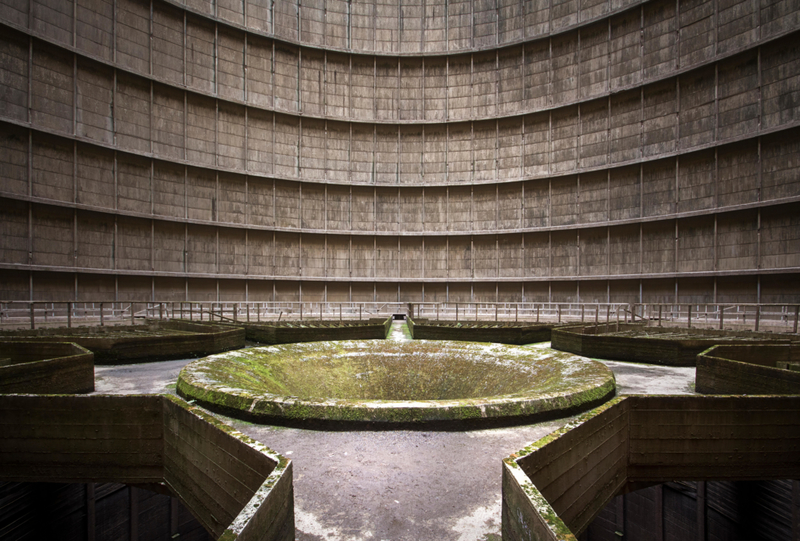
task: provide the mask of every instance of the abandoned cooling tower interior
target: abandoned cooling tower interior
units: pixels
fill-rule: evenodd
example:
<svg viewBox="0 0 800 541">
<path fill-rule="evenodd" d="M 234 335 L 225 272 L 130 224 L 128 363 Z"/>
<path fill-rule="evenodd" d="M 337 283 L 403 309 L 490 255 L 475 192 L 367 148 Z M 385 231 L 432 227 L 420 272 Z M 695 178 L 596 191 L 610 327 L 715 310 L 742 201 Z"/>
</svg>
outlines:
<svg viewBox="0 0 800 541">
<path fill-rule="evenodd" d="M 800 540 L 800 0 L 0 0 L 0 539 L 156 540 L 561 540 Z"/>
</svg>

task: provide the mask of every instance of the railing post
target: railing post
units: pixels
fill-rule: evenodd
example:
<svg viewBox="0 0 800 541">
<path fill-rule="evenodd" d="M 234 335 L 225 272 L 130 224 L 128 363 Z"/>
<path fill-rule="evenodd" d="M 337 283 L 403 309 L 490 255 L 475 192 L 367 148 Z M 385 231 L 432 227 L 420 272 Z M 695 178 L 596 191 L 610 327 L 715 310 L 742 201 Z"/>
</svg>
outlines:
<svg viewBox="0 0 800 541">
<path fill-rule="evenodd" d="M 795 312 L 794 321 L 793 332 L 796 333 L 798 332 L 798 319 L 800 319 L 800 305 L 799 305 L 795 307 Z"/>
<path fill-rule="evenodd" d="M 597 333 L 599 320 L 599 304 L 596 304 L 595 315 L 595 322 L 594 320 L 595 326 L 595 334 Z"/>
<path fill-rule="evenodd" d="M 718 305 L 719 317 L 720 322 L 719 323 L 719 330 L 723 330 L 724 320 L 724 308 L 722 305 Z"/>
<path fill-rule="evenodd" d="M 498 306 L 495 302 L 495 320 L 497 323 L 498 319 Z"/>
<path fill-rule="evenodd" d="M 606 332 L 608 332 L 610 328 L 610 305 L 611 304 L 607 305 L 606 322 Z"/>
<path fill-rule="evenodd" d="M 687 328 L 691 328 L 692 312 L 692 306 L 690 303 L 688 306 L 687 326 Z"/>
<path fill-rule="evenodd" d="M 68 301 L 67 306 L 67 318 L 68 328 L 72 328 L 72 303 Z"/>
<path fill-rule="evenodd" d="M 437 302 L 436 307 L 436 319 L 438 322 L 439 318 L 439 312 L 440 306 Z"/>
<path fill-rule="evenodd" d="M 661 327 L 662 325 L 662 311 L 663 305 L 661 304 L 659 304 L 658 311 L 658 326 Z"/>
<path fill-rule="evenodd" d="M 537 304 L 536 307 L 536 322 L 539 323 L 540 319 L 540 305 Z"/>
<path fill-rule="evenodd" d="M 359 321 L 363 320 L 362 319 L 362 310 L 363 306 L 361 303 L 359 306 Z"/>
<path fill-rule="evenodd" d="M 455 306 L 455 321 L 458 322 L 459 313 L 458 312 L 458 303 L 456 303 Z"/>
<path fill-rule="evenodd" d="M 101 302 L 100 305 L 100 326 L 104 326 L 104 303 Z"/>
<path fill-rule="evenodd" d="M 755 325 L 755 331 L 757 332 L 759 331 L 760 317 L 760 305 L 756 305 Z"/>
<path fill-rule="evenodd" d="M 475 306 L 475 320 L 477 323 L 478 319 L 479 309 L 479 305 L 476 301 Z"/>
<path fill-rule="evenodd" d="M 559 304 L 557 304 L 557 321 L 560 325 L 561 321 L 561 305 Z"/>
<path fill-rule="evenodd" d="M 517 303 L 515 306 L 515 322 L 518 322 L 518 316 L 519 306 Z"/>
<path fill-rule="evenodd" d="M 300 320 L 303 321 L 303 304 L 301 301 L 300 306 Z"/>
<path fill-rule="evenodd" d="M 159 303 L 159 319 L 162 320 L 163 320 L 163 303 Z"/>
<path fill-rule="evenodd" d="M 35 309 L 34 304 L 36 303 L 31 302 L 30 305 L 30 324 L 31 330 L 35 330 L 35 315 L 34 313 Z"/>
<path fill-rule="evenodd" d="M 622 306 L 618 306 L 616 310 L 616 332 L 619 332 L 620 318 L 620 311 L 622 308 Z"/>
<path fill-rule="evenodd" d="M 342 303 L 340 303 L 339 306 L 339 321 L 341 325 L 342 319 Z"/>
<path fill-rule="evenodd" d="M 582 304 L 581 307 L 581 322 L 583 325 L 585 318 L 585 305 Z"/>
</svg>

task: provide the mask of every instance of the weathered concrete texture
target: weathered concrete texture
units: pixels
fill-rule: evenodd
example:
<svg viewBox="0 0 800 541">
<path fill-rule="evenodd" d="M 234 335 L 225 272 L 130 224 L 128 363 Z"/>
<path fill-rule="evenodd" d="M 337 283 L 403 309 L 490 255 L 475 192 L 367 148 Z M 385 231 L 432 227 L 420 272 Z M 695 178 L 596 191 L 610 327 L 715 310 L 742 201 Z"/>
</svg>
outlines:
<svg viewBox="0 0 800 541">
<path fill-rule="evenodd" d="M 164 484 L 214 536 L 225 540 L 242 539 L 286 540 L 294 538 L 292 463 L 218 421 L 211 416 L 174 397 L 141 395 L 124 397 L 95 396 L 85 397 L 1 396 L 0 403 L 3 412 L 0 451 L 0 478 L 11 481 L 68 482 L 108 481 L 132 484 Z"/>
<path fill-rule="evenodd" d="M 541 325 L 536 324 L 483 321 L 479 322 L 454 322 L 419 319 L 415 321 L 408 318 L 408 327 L 414 339 L 435 340 L 455 340 L 477 342 L 491 342 L 516 345 L 520 345 L 550 341 L 553 324 Z"/>
<path fill-rule="evenodd" d="M 552 348 L 567 351 L 592 358 L 597 358 L 678 366 L 695 366 L 697 355 L 711 346 L 721 344 L 737 344 L 745 342 L 756 345 L 781 343 L 788 344 L 793 340 L 789 335 L 783 338 L 767 333 L 760 333 L 741 331 L 720 331 L 697 329 L 654 327 L 641 324 L 621 324 L 611 323 L 610 325 L 561 327 L 552 331 Z"/>
<path fill-rule="evenodd" d="M 697 356 L 696 387 L 697 392 L 707 394 L 800 394 L 800 371 L 788 369 L 787 363 L 800 363 L 800 345 L 754 345 L 738 344 L 712 347 Z"/>
<path fill-rule="evenodd" d="M 320 537 L 335 541 L 348 541 L 374 539 L 399 539 L 403 540 L 436 539 L 455 541 L 496 539 L 500 535 L 501 509 L 501 477 L 495 466 L 512 449 L 519 449 L 560 427 L 566 420 L 496 429 L 476 430 L 465 432 L 411 431 L 352 431 L 334 432 L 259 425 L 227 419 L 239 430 L 292 458 L 297 475 L 294 481 L 296 504 L 297 540 L 318 541 Z M 112 388 L 119 394 L 168 391 L 173 388 L 184 361 L 96 367 L 98 392 Z M 618 389 L 627 393 L 686 393 L 694 379 L 694 369 L 605 361 L 615 374 Z"/>
<path fill-rule="evenodd" d="M 180 373 L 176 390 L 182 397 L 193 400 L 210 409 L 254 422 L 304 427 L 324 427 L 362 429 L 390 428 L 449 429 L 529 423 L 539 419 L 563 417 L 594 407 L 615 395 L 613 373 L 599 362 L 542 348 L 529 348 L 470 342 L 424 341 L 335 341 L 252 348 L 212 356 L 190 363 Z"/>
<path fill-rule="evenodd" d="M 794 478 L 800 471 L 800 456 L 796 451 L 800 436 L 800 397 L 624 397 L 610 402 L 504 460 L 503 469 L 503 539 L 570 540 L 582 532 L 602 508 L 619 492 L 675 479 L 730 480 Z"/>
<path fill-rule="evenodd" d="M 385 339 L 391 327 L 391 318 L 383 320 L 327 322 L 308 320 L 277 323 L 273 322 L 260 324 L 246 323 L 236 324 L 245 329 L 247 340 L 263 344 L 286 344 L 334 340 L 356 340 Z"/>
<path fill-rule="evenodd" d="M 121 0 L 72 4 L 47 0 L 2 0 L 0 135 L 0 222 L 0 299 L 275 300 L 646 302 L 798 302 L 800 185 L 793 160 L 800 147 L 796 0 L 777 2 L 734 0 L 723 5 L 685 0 L 531 3 L 435 0 L 420 4 L 399 1 L 239 2 Z"/>
<path fill-rule="evenodd" d="M 94 371 L 94 355 L 88 350 L 74 343 L 18 342 L 1 341 L 0 346 L 1 355 L 5 358 L 0 359 L 0 394 L 13 393 L 48 394 L 77 393 L 86 393 L 94 391 L 95 378 Z"/>
<path fill-rule="evenodd" d="M 479 52 L 480 44 L 464 46 L 464 53 L 424 58 L 402 55 L 325 52 L 254 33 L 231 29 L 225 21 L 215 22 L 210 14 L 199 15 L 174 8 L 165 3 L 154 3 L 152 13 L 138 13 L 140 23 L 153 24 L 152 35 L 130 26 L 131 9 L 148 8 L 138 0 L 119 1 L 115 10 L 80 27 L 85 32 L 114 32 L 120 42 L 133 36 L 144 41 L 141 62 L 132 62 L 123 51 L 125 44 L 107 42 L 98 58 L 89 39 L 78 41 L 78 134 L 109 143 L 115 130 L 123 132 L 126 144 L 142 145 L 151 135 L 155 150 L 177 159 L 186 158 L 213 165 L 215 153 L 224 167 L 242 168 L 243 162 L 270 150 L 248 142 L 250 125 L 240 120 L 248 109 L 276 111 L 283 114 L 257 138 L 279 145 L 275 150 L 296 161 L 271 159 L 261 166 L 272 171 L 306 169 L 308 177 L 319 177 L 325 169 L 325 120 L 394 123 L 395 141 L 385 141 L 383 153 L 415 155 L 418 149 L 397 149 L 397 124 L 491 119 L 488 124 L 477 124 L 474 139 L 518 137 L 519 117 L 495 124 L 494 119 L 593 100 L 666 80 L 696 86 L 695 95 L 679 97 L 683 118 L 658 122 L 656 111 L 644 111 L 648 132 L 658 126 L 669 133 L 646 144 L 654 150 L 668 149 L 677 126 L 682 128 L 681 138 L 690 145 L 715 138 L 705 121 L 715 114 L 703 99 L 717 81 L 703 77 L 717 61 L 722 64 L 722 114 L 747 111 L 746 118 L 722 118 L 722 136 L 739 135 L 736 124 L 752 129 L 753 112 L 746 110 L 757 98 L 751 94 L 732 101 L 737 89 L 750 89 L 758 82 L 741 80 L 730 71 L 748 72 L 757 68 L 741 60 L 753 49 L 797 30 L 797 21 L 788 16 L 771 29 L 761 21 L 758 35 L 741 36 L 736 47 L 710 47 L 707 41 L 721 42 L 724 33 L 750 30 L 757 17 L 739 17 L 734 25 L 703 6 L 695 16 L 686 16 L 692 2 L 641 2 L 644 6 L 619 13 L 621 6 L 600 14 L 598 24 L 586 19 L 558 29 L 557 35 L 538 33 L 516 46 Z M 34 120 L 67 130 L 75 112 L 54 105 L 69 105 L 75 89 L 57 87 L 58 81 L 74 76 L 69 70 L 59 70 L 53 79 L 40 71 L 34 74 Z M 603 124 L 610 118 L 608 99 L 587 106 L 582 149 L 564 147 L 565 152 L 553 153 L 553 161 L 568 160 L 581 151 L 586 166 L 604 165 L 608 157 Z M 523 157 L 508 144 L 497 148 L 486 145 L 473 165 L 465 156 L 454 156 L 454 174 L 489 171 L 496 167 L 519 172 Z M 619 144 L 612 150 L 618 160 L 635 158 L 630 145 L 642 135 L 633 129 L 637 92 L 615 96 L 612 106 L 628 117 L 613 119 Z M 16 31 L 35 33 L 40 40 L 33 52 L 37 68 L 50 68 L 70 59 L 68 53 L 52 59 L 42 49 L 59 52 L 72 41 L 20 21 L 5 22 Z M 121 124 L 115 127 L 105 122 L 113 113 L 106 103 L 116 94 L 110 81 L 115 67 L 128 75 L 116 90 L 131 98 L 116 115 Z M 9 85 L 13 93 L 8 108 L 14 116 L 25 116 L 21 102 L 27 91 L 18 72 Z M 413 177 L 427 165 L 420 161 L 404 160 L 402 170 L 363 171 L 369 175 Z M 140 88 L 151 78 L 158 82 L 157 97 L 151 104 Z M 279 124 L 296 122 L 297 116 L 310 117 L 303 129 L 288 133 Z M 384 5 L 413 18 L 414 6 L 397 2 Z M 217 96 L 224 105 L 219 116 L 204 114 Z M 150 109 L 169 114 L 158 123 L 142 118 Z M 58 90 L 51 112 L 43 102 L 48 89 Z M 792 105 L 769 103 L 765 117 Z M 212 131 L 216 122 L 229 124 L 222 138 Z M 730 3 L 728 14 L 749 6 L 741 0 Z M 24 63 L 25 55 L 12 49 L 12 59 Z M 419 136 L 422 130 L 402 130 L 407 138 Z M 288 143 L 302 138 L 302 152 Z M 392 137 L 378 128 L 375 139 Z M 191 100 L 184 108 L 184 83 Z M 674 32 L 681 33 L 680 48 L 675 44 Z M 761 53 L 766 58 L 774 52 L 770 46 Z M 183 115 L 190 117 L 188 129 L 182 125 Z M 564 133 L 554 139 L 566 140 L 574 134 Z M 787 119 L 771 118 L 770 126 Z M 219 148 L 212 146 L 221 138 L 225 144 Z M 118 59 L 111 59 L 116 45 Z"/>
<path fill-rule="evenodd" d="M 19 331 L 1 331 L 0 337 L 9 340 L 21 340 L 36 341 L 41 343 L 70 341 L 85 347 L 94 353 L 95 364 L 113 364 L 137 362 L 148 362 L 211 354 L 243 347 L 245 343 L 245 332 L 243 328 L 195 323 L 177 320 L 164 321 L 152 320 L 145 325 L 102 327 L 57 328 Z"/>
</svg>

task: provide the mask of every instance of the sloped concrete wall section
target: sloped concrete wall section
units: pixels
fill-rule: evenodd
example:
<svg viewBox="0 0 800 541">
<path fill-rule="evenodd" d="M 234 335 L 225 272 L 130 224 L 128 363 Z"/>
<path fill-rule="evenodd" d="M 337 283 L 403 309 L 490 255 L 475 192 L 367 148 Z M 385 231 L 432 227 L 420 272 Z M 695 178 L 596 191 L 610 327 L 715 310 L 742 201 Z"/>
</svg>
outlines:
<svg viewBox="0 0 800 541">
<path fill-rule="evenodd" d="M 800 182 L 794 171 L 800 146 L 800 1 L 792 0 L 550 2 L 429 0 L 423 3 L 325 0 L 308 5 L 298 2 L 138 0 L 0 0 L 0 55 L 0 300 L 183 300 L 675 302 L 799 302 L 800 293 Z"/>
</svg>

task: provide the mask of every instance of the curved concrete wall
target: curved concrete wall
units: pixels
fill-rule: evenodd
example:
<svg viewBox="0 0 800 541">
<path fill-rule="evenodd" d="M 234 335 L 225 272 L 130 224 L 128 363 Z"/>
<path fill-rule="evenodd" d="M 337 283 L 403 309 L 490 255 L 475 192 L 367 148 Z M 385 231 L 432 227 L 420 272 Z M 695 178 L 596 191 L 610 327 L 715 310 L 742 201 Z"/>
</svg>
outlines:
<svg viewBox="0 0 800 541">
<path fill-rule="evenodd" d="M 265 10 L 259 3 L 77 0 L 73 3 L 5 0 L 0 55 L 2 98 L 0 105 L 0 214 L 3 224 L 0 299 L 347 300 L 796 302 L 800 289 L 784 287 L 800 270 L 800 183 L 791 171 L 800 145 L 800 51 L 796 45 L 800 7 L 786 2 L 610 2 L 580 7 L 575 2 L 534 11 L 527 4 L 507 2 L 388 4 L 322 1 L 312 6 L 277 3 Z"/>
</svg>

